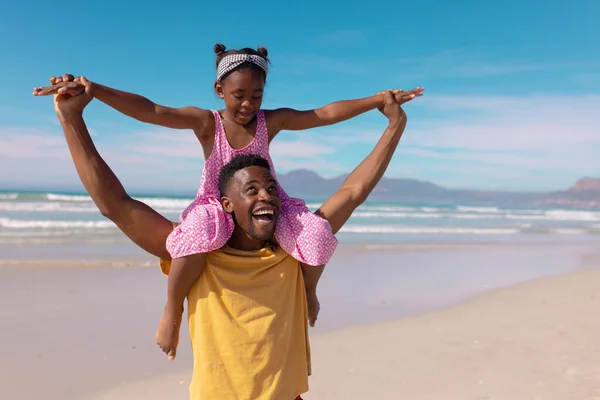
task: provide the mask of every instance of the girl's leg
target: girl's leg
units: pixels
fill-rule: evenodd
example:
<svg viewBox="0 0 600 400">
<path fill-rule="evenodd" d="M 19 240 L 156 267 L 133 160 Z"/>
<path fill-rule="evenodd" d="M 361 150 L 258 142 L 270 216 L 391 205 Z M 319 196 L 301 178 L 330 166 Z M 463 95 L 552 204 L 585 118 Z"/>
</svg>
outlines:
<svg viewBox="0 0 600 400">
<path fill-rule="evenodd" d="M 167 355 L 170 360 L 175 359 L 185 299 L 195 282 L 200 278 L 201 274 L 205 267 L 206 259 L 206 254 L 202 253 L 183 257 L 172 260 L 170 271 L 168 277 L 168 285 L 167 302 L 157 330 L 156 339 L 158 345 Z"/>
<path fill-rule="evenodd" d="M 337 245 L 337 240 L 332 233 L 329 222 L 317 214 L 310 211 L 302 200 L 285 198 L 289 201 L 287 207 L 283 207 L 278 220 L 278 227 L 275 234 L 275 238 L 281 247 L 291 256 L 300 261 L 306 290 L 308 314 L 308 320 L 311 327 L 315 325 L 320 309 L 320 305 L 317 295 L 317 286 L 326 264 L 331 257 Z"/>
<path fill-rule="evenodd" d="M 326 265 L 313 266 L 301 263 L 301 266 L 304 278 L 307 298 L 308 315 L 310 327 L 314 327 L 320 310 L 320 304 L 317 295 L 317 288 L 318 282 Z"/>
</svg>

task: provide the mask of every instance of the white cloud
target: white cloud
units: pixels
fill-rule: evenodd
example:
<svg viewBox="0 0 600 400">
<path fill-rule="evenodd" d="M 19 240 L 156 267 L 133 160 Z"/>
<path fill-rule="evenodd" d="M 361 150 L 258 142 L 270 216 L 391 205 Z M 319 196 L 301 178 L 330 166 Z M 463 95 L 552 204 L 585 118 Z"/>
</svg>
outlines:
<svg viewBox="0 0 600 400">
<path fill-rule="evenodd" d="M 64 138 L 61 135 L 49 133 L 38 129 L 30 128 L 5 127 L 0 129 L 0 157 L 5 157 L 15 159 L 34 159 L 42 157 L 58 158 L 65 159 L 69 157 Z"/>
<path fill-rule="evenodd" d="M 486 150 L 549 151 L 556 150 L 564 151 L 568 149 L 583 150 L 587 147 L 600 145 L 600 115 L 597 111 L 600 107 L 600 96 L 584 96 L 574 97 L 537 95 L 519 97 L 477 96 L 433 97 L 426 100 L 426 108 L 431 117 L 425 121 L 416 120 L 408 143 L 422 146 Z M 436 118 L 437 112 L 442 112 L 444 117 Z"/>
<path fill-rule="evenodd" d="M 192 131 L 173 131 L 151 130 L 149 131 L 136 131 L 131 135 L 133 139 L 128 145 L 132 151 L 143 154 L 154 155 L 159 155 L 165 157 L 203 159 L 204 155 L 199 141 Z"/>
<path fill-rule="evenodd" d="M 497 180 L 497 185 L 535 186 L 542 180 L 551 188 L 553 176 L 562 179 L 554 187 L 559 188 L 584 175 L 600 176 L 600 96 L 528 95 L 514 96 L 425 96 L 407 108 L 409 124 L 387 176 L 400 176 L 427 179 L 456 186 L 469 186 Z M 198 140 L 191 131 L 153 129 L 112 136 L 110 142 L 100 135 L 99 149 L 118 175 L 126 181 L 146 185 L 171 183 L 193 188 L 197 185 L 204 157 Z M 348 172 L 359 162 L 357 155 L 371 150 L 386 126 L 385 118 L 378 121 L 368 124 L 358 121 L 305 132 L 285 132 L 271 143 L 271 153 L 278 171 L 283 172 L 298 168 L 313 169 L 328 177 Z M 28 128 L 0 127 L 0 166 L 7 172 L 11 166 L 19 169 L 19 176 L 15 182 L 37 179 L 41 176 L 61 176 L 61 168 L 66 179 L 73 179 L 72 164 L 62 133 Z M 3 173 L 2 182 L 14 176 Z"/>
<path fill-rule="evenodd" d="M 197 158 L 203 158 L 202 148 L 197 138 L 190 132 L 152 130 L 135 132 L 136 142 L 130 145 L 132 150 L 138 153 L 147 154 L 155 154 L 170 157 Z M 294 158 L 299 158 L 316 157 L 329 154 L 333 154 L 337 151 L 335 147 L 319 144 L 314 140 L 306 138 L 300 138 L 292 141 L 281 138 L 277 138 L 270 145 L 270 153 L 279 157 Z"/>
<path fill-rule="evenodd" d="M 34 128 L 0 127 L 0 187 L 79 187 L 80 185 L 64 136 L 61 132 L 46 131 Z M 162 188 L 169 186 L 175 182 L 182 183 L 181 187 L 193 188 L 197 186 L 201 171 L 201 152 L 197 156 L 200 160 L 199 166 L 188 163 L 173 163 L 169 158 L 159 157 L 155 154 L 132 151 L 131 146 L 112 143 L 98 142 L 96 145 L 102 156 L 117 175 L 125 183 L 127 188 L 137 190 L 152 186 L 154 182 Z"/>
<path fill-rule="evenodd" d="M 600 176 L 600 111 L 600 96 L 528 95 L 518 96 L 425 96 L 414 104 L 416 108 L 408 109 L 409 119 L 407 130 L 400 144 L 398 154 L 411 157 L 427 170 L 436 170 L 429 175 L 405 163 L 406 157 L 396 157 L 392 162 L 391 172 L 395 175 L 407 176 L 407 172 L 426 179 L 436 179 L 435 174 L 446 175 L 451 171 L 456 174 L 454 180 L 443 179 L 457 186 L 470 186 L 473 178 L 478 176 L 477 184 L 502 178 L 514 187 L 536 186 L 542 180 L 547 188 L 559 188 L 584 175 Z M 349 124 L 337 127 L 326 134 L 315 132 L 304 134 L 310 141 L 320 137 L 324 144 L 340 149 L 362 143 L 371 147 L 378 139 L 382 131 L 375 128 L 360 129 Z M 551 177 L 561 178 L 553 186 Z"/>
</svg>

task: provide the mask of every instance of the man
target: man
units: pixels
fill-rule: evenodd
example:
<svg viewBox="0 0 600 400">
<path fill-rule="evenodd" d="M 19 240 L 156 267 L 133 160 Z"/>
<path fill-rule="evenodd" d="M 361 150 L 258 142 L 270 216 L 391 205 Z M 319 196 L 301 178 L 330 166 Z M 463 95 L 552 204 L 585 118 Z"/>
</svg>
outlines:
<svg viewBox="0 0 600 400">
<path fill-rule="evenodd" d="M 297 399 L 308 390 L 308 376 L 310 372 L 310 357 L 305 289 L 299 262 L 269 243 L 274 233 L 280 206 L 276 183 L 265 160 L 256 155 L 234 158 L 221 172 L 219 181 L 224 209 L 234 216 L 235 228 L 230 240 L 225 247 L 208 255 L 206 269 L 188 295 L 188 316 L 194 359 L 194 368 L 190 392 L 191 399 Z M 161 260 L 161 270 L 169 274 L 170 258 L 165 246 L 166 239 L 175 225 L 145 204 L 131 198 L 95 148 L 82 116 L 84 108 L 92 99 L 76 86 L 65 85 L 54 95 L 54 106 L 62 126 L 77 171 L 83 184 L 102 214 L 113 221 L 132 241 Z M 386 170 L 406 126 L 406 115 L 391 92 L 385 95 L 384 105 L 380 110 L 389 120 L 388 126 L 372 152 L 348 177 L 340 189 L 322 204 L 317 213 L 328 220 L 334 233 L 338 232 L 357 207 L 365 201 Z"/>
</svg>

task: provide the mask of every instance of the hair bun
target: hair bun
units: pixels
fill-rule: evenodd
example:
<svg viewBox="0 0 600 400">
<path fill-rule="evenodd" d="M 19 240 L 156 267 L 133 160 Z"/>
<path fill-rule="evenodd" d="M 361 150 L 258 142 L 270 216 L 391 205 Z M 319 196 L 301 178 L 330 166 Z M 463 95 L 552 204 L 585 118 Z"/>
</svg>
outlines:
<svg viewBox="0 0 600 400">
<path fill-rule="evenodd" d="M 267 58 L 268 54 L 268 52 L 266 48 L 264 47 L 258 47 L 257 50 L 258 54 L 264 58 Z"/>
<path fill-rule="evenodd" d="M 219 43 L 214 45 L 214 51 L 216 55 L 219 55 L 225 52 L 226 48 L 225 45 Z"/>
</svg>

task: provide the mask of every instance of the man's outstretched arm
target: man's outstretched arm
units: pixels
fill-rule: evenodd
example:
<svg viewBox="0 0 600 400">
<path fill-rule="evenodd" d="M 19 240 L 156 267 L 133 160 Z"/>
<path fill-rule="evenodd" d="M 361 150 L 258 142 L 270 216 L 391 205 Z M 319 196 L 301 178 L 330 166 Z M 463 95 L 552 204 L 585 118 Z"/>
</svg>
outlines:
<svg viewBox="0 0 600 400">
<path fill-rule="evenodd" d="M 380 180 L 384 174 L 398 145 L 405 128 L 407 120 L 406 115 L 391 93 L 386 93 L 385 104 L 382 111 L 389 120 L 388 126 L 372 151 L 352 172 L 347 178 L 339 190 L 323 203 L 316 213 L 329 221 L 334 234 L 338 232 L 350 217 L 356 208 L 364 202 Z"/>
<path fill-rule="evenodd" d="M 145 204 L 130 197 L 126 192 L 119 180 L 97 151 L 85 123 L 81 111 L 56 111 L 64 131 L 65 137 L 76 169 L 83 185 L 102 214 L 114 222 L 123 233 L 144 250 L 163 259 L 171 259 L 166 249 L 166 239 L 173 229 L 173 223 Z"/>
</svg>

